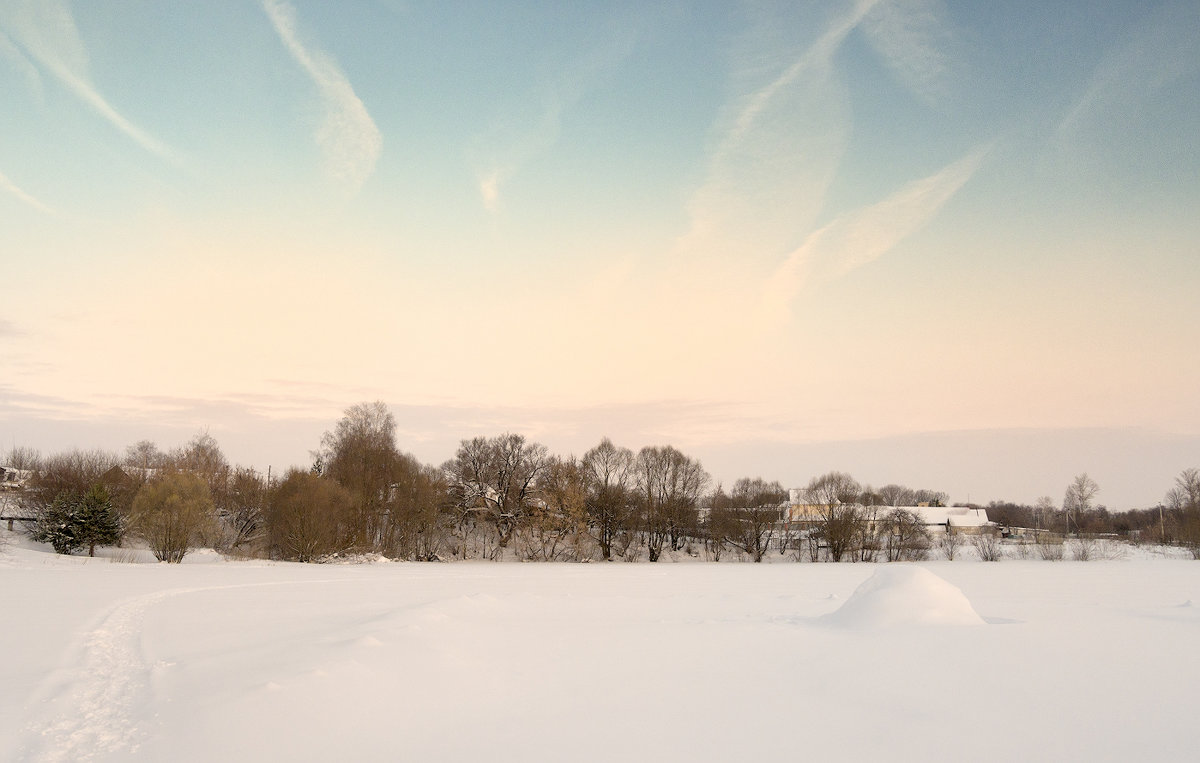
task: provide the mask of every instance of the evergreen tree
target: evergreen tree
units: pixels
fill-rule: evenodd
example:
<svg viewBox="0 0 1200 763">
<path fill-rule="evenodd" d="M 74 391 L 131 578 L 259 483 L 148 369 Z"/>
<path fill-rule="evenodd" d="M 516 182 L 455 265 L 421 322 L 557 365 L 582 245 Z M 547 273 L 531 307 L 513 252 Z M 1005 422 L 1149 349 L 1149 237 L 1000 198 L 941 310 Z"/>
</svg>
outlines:
<svg viewBox="0 0 1200 763">
<path fill-rule="evenodd" d="M 67 555 L 72 554 L 83 545 L 80 535 L 80 526 L 78 515 L 79 499 L 66 491 L 57 495 L 53 501 L 38 512 L 37 521 L 31 534 L 33 541 L 51 544 L 56 553 Z"/>
<path fill-rule="evenodd" d="M 81 497 L 66 491 L 59 494 L 49 505 L 39 512 L 37 522 L 31 534 L 32 540 L 51 544 L 56 553 L 69 555 L 86 546 L 89 550 L 89 556 L 93 556 L 96 545 L 112 545 L 119 541 L 121 534 L 120 520 L 112 504 L 106 489 L 100 485 L 95 485 Z"/>
<path fill-rule="evenodd" d="M 76 512 L 79 528 L 78 537 L 81 545 L 88 545 L 89 555 L 93 557 L 96 545 L 114 545 L 120 541 L 122 530 L 120 519 L 113 506 L 106 488 L 101 485 L 95 485 L 78 503 Z"/>
</svg>

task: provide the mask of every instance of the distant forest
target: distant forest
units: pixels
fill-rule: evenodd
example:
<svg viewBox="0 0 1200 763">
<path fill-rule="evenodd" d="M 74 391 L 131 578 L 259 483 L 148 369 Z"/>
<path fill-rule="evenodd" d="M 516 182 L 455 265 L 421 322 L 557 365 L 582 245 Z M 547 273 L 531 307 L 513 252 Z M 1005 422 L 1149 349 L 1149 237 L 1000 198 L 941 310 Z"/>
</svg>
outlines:
<svg viewBox="0 0 1200 763">
<path fill-rule="evenodd" d="M 1061 504 L 1046 496 L 1032 506 L 995 501 L 983 507 L 990 523 L 970 530 L 930 523 L 919 507 L 940 507 L 949 500 L 945 493 L 890 484 L 876 489 L 838 471 L 817 476 L 799 491 L 749 475 L 727 486 L 714 482 L 699 461 L 670 446 L 646 447 L 636 453 L 604 439 L 580 458 L 560 456 L 516 433 L 463 440 L 453 458 L 441 466 L 425 464 L 396 447 L 396 422 L 384 402 L 355 404 L 320 441 L 310 468 L 272 477 L 228 463 L 215 439 L 201 433 L 183 447 L 165 452 L 147 440 L 129 446 L 123 456 L 101 451 L 75 451 L 44 456 L 27 448 L 13 448 L 0 466 L 0 515 L 61 553 L 94 553 L 97 546 L 118 545 L 131 537 L 143 540 L 161 561 L 178 562 L 193 548 L 212 548 L 229 555 L 309 562 L 371 556 L 402 560 L 478 559 L 540 561 L 659 560 L 669 555 L 761 561 L 771 554 L 797 561 L 902 561 L 938 557 L 953 559 L 962 547 L 991 562 L 1008 556 L 1061 559 L 1067 547 L 1077 560 L 1095 556 L 1099 544 L 1117 540 L 1183 546 L 1200 558 L 1200 469 L 1184 470 L 1156 507 L 1112 513 L 1095 502 L 1099 486 L 1084 473 L 1068 484 Z"/>
</svg>

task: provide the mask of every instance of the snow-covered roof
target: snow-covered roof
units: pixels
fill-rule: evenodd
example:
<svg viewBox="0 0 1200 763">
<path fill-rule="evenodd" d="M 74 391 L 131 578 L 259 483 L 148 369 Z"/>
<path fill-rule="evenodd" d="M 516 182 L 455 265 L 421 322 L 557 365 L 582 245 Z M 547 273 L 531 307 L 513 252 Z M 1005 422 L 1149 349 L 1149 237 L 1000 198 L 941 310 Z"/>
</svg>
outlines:
<svg viewBox="0 0 1200 763">
<path fill-rule="evenodd" d="M 893 508 L 904 510 L 912 513 L 921 518 L 925 525 L 940 525 L 961 528 L 987 526 L 990 522 L 985 509 L 961 506 L 945 507 L 917 506 L 900 506 L 896 507 L 875 507 L 881 517 Z M 790 521 L 810 521 L 820 518 L 824 507 L 813 504 L 791 504 L 786 511 L 786 518 Z"/>
<path fill-rule="evenodd" d="M 926 525 L 944 525 L 948 523 L 953 527 L 983 527 L 990 523 L 985 509 L 962 506 L 943 507 L 923 506 L 914 507 L 898 507 L 913 513 L 922 518 Z"/>
<path fill-rule="evenodd" d="M 32 476 L 33 472 L 30 470 L 22 470 L 7 466 L 0 465 L 0 487 L 6 483 L 10 486 L 18 486 L 22 484 Z"/>
</svg>

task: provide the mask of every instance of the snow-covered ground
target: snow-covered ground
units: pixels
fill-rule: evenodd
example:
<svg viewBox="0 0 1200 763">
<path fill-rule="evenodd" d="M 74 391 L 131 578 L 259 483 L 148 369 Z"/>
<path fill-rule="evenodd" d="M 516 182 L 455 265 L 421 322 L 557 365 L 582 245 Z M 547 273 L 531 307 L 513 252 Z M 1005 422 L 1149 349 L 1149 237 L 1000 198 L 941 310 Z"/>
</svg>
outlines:
<svg viewBox="0 0 1200 763">
<path fill-rule="evenodd" d="M 1200 563 L 1143 553 L 1120 561 L 979 563 L 969 559 L 918 564 L 496 564 L 492 563 L 321 565 L 223 561 L 212 553 L 193 554 L 180 566 L 59 557 L 16 540 L 0 557 L 0 760 L 736 760 L 809 758 L 891 760 L 1196 760 L 1200 753 L 1194 725 L 1200 679 Z M 146 558 L 118 550 L 104 551 L 127 562 Z"/>
</svg>

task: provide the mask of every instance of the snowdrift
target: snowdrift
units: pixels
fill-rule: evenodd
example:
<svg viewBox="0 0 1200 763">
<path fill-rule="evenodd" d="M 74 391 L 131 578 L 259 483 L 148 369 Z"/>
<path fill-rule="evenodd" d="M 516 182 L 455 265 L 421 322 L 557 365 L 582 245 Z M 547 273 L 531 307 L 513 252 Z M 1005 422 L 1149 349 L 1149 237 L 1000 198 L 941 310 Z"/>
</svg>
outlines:
<svg viewBox="0 0 1200 763">
<path fill-rule="evenodd" d="M 825 622 L 839 626 L 872 628 L 914 625 L 980 625 L 985 624 L 961 590 L 924 568 L 904 565 L 892 565 L 878 568 L 870 578 L 860 585 L 842 607 L 822 618 Z"/>
</svg>

